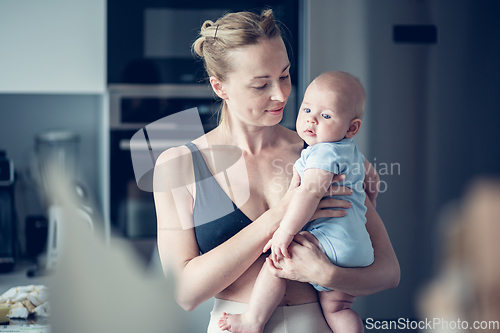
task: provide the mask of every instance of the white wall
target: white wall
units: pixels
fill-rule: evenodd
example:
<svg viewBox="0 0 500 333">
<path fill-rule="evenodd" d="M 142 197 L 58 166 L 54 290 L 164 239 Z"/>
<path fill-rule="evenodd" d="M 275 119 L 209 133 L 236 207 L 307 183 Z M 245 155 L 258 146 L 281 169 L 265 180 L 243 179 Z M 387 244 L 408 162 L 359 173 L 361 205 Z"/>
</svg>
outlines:
<svg viewBox="0 0 500 333">
<path fill-rule="evenodd" d="M 103 199 L 102 183 L 104 178 L 103 167 L 106 149 L 105 143 L 103 98 L 106 90 L 106 0 L 67 1 L 63 0 L 48 0 L 44 1 L 20 0 L 0 2 L 0 149 L 4 149 L 15 163 L 18 179 L 16 186 L 16 200 L 20 227 L 19 238 L 23 240 L 24 218 L 28 215 L 42 213 L 36 190 L 27 173 L 36 134 L 53 129 L 69 129 L 80 135 L 80 170 L 84 181 L 100 205 Z"/>
<path fill-rule="evenodd" d="M 16 0 L 16 1 L 0 1 L 0 92 L 11 93 L 25 92 L 30 93 L 60 92 L 65 93 L 104 93 L 106 85 L 106 19 L 106 0 L 69 1 L 65 0 Z"/>
<path fill-rule="evenodd" d="M 305 12 L 301 42 L 304 47 L 300 51 L 304 61 L 299 65 L 302 66 L 299 88 L 299 104 L 302 98 L 306 87 L 314 78 L 326 71 L 339 70 L 346 71 L 358 77 L 363 83 L 365 89 L 369 94 L 367 64 L 368 64 L 366 20 L 367 15 L 366 8 L 366 0 L 351 0 L 347 1 L 337 0 L 303 0 L 301 6 Z M 369 110 L 367 110 L 363 120 L 362 129 L 355 139 L 361 151 L 366 154 L 369 149 L 368 140 L 370 116 Z"/>
</svg>

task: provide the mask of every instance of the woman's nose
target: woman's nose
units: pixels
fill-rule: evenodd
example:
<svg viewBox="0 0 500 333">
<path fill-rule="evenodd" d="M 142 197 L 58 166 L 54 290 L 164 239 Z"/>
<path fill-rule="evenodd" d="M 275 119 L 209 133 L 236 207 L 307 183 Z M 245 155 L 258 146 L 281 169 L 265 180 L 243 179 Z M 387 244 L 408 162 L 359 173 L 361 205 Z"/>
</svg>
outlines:
<svg viewBox="0 0 500 333">
<path fill-rule="evenodd" d="M 272 94 L 272 100 L 276 100 L 282 102 L 286 101 L 287 97 L 284 92 L 283 88 L 280 83 L 276 84 L 275 83 Z"/>
</svg>

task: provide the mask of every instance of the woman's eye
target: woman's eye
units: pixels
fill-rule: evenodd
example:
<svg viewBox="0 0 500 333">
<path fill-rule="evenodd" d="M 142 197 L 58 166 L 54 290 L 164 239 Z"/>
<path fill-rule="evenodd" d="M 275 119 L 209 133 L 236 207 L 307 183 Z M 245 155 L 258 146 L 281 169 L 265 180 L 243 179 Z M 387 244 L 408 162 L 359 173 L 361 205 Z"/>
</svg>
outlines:
<svg viewBox="0 0 500 333">
<path fill-rule="evenodd" d="M 326 114 L 322 114 L 323 118 L 328 119 L 332 118 L 331 117 L 330 115 Z"/>
<path fill-rule="evenodd" d="M 289 78 L 290 76 L 288 73 L 286 76 L 280 77 L 281 80 L 285 80 Z"/>
<path fill-rule="evenodd" d="M 267 84 L 265 84 L 265 85 L 257 87 L 254 87 L 254 89 L 261 90 L 266 88 L 267 86 Z"/>
<path fill-rule="evenodd" d="M 311 110 L 307 108 L 305 109 L 304 110 L 305 113 L 310 113 L 311 111 Z"/>
</svg>

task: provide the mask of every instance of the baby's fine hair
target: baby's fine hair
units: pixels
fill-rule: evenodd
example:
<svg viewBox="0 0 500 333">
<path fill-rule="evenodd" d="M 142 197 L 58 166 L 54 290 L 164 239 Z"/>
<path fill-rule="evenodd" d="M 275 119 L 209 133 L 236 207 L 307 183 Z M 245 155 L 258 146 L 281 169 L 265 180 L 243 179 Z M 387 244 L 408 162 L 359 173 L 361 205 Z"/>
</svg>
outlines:
<svg viewBox="0 0 500 333">
<path fill-rule="evenodd" d="M 364 108 L 366 97 L 365 91 L 359 78 L 347 72 L 341 71 L 330 71 L 321 74 L 313 80 L 313 82 L 329 90 L 341 92 L 350 107 L 349 111 L 353 113 L 353 119 L 356 118 L 362 119 L 364 112 Z"/>
<path fill-rule="evenodd" d="M 254 45 L 258 43 L 263 39 L 271 39 L 277 37 L 281 37 L 281 32 L 274 19 L 273 13 L 272 9 L 265 9 L 260 15 L 250 12 L 244 12 L 228 13 L 214 22 L 210 20 L 205 21 L 202 26 L 198 37 L 192 46 L 194 52 L 203 59 L 208 76 L 213 76 L 223 82 L 227 79 L 227 75 L 233 70 L 231 66 L 231 60 L 228 56 L 231 50 L 250 45 Z"/>
</svg>

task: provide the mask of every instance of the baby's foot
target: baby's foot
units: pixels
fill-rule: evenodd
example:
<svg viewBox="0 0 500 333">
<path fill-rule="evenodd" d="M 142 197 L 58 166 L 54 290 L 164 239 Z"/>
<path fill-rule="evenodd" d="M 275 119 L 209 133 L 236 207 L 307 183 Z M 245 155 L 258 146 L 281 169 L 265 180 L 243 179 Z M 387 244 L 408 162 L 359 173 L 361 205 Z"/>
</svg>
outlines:
<svg viewBox="0 0 500 333">
<path fill-rule="evenodd" d="M 255 321 L 250 320 L 245 314 L 228 314 L 224 312 L 218 322 L 218 324 L 221 330 L 226 331 L 226 330 L 235 333 L 262 333 L 263 329 L 260 325 L 256 324 Z"/>
</svg>

